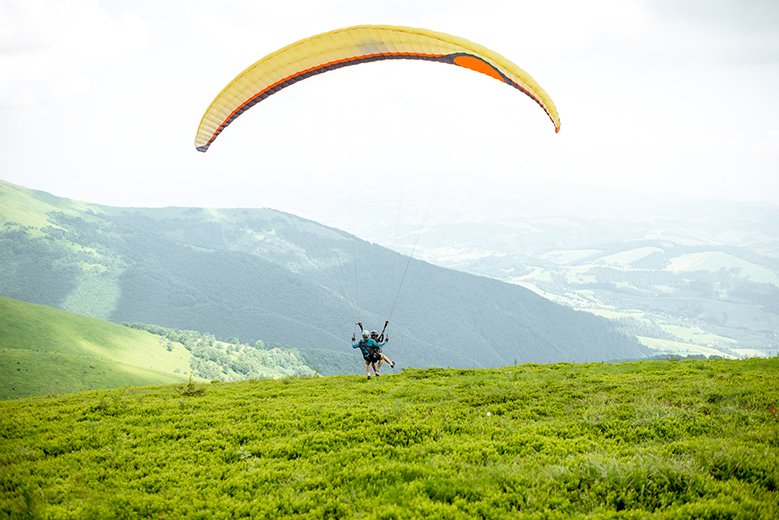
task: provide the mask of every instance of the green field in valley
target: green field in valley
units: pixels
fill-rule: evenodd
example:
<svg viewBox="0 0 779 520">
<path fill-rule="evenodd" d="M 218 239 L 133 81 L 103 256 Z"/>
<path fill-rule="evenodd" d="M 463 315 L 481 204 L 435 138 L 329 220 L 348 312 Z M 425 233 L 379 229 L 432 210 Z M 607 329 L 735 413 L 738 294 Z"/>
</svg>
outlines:
<svg viewBox="0 0 779 520">
<path fill-rule="evenodd" d="M 779 518 L 779 385 L 779 358 L 740 360 L 641 361 L 636 363 L 531 365 L 479 370 L 439 369 L 405 370 L 368 381 L 356 375 L 101 390 L 0 402 L 0 516 L 58 518 L 422 518 Z"/>
</svg>

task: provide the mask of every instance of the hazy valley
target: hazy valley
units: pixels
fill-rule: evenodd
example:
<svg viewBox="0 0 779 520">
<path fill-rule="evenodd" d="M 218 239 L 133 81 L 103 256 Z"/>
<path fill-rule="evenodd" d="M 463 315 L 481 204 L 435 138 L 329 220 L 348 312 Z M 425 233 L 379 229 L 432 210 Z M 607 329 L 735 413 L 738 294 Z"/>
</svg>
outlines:
<svg viewBox="0 0 779 520">
<path fill-rule="evenodd" d="M 720 203 L 670 199 L 660 203 L 628 199 L 616 205 L 617 195 L 582 193 L 582 200 L 571 202 L 571 195 L 560 208 L 525 204 L 532 196 L 518 195 L 516 205 L 501 205 L 501 218 L 482 219 L 478 212 L 450 208 L 437 219 L 429 218 L 423 230 L 399 227 L 377 219 L 360 228 L 371 238 L 381 237 L 400 252 L 415 249 L 420 257 L 444 266 L 518 284 L 562 305 L 612 319 L 656 353 L 734 357 L 776 355 L 779 350 L 779 207 L 765 204 Z M 548 194 L 537 199 L 547 202 L 556 198 Z"/>
</svg>

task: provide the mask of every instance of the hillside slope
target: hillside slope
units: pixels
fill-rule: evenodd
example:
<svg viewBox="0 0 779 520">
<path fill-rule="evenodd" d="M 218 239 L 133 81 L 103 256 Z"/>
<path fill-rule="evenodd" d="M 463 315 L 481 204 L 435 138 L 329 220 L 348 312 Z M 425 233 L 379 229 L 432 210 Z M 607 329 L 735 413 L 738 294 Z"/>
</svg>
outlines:
<svg viewBox="0 0 779 520">
<path fill-rule="evenodd" d="M 776 519 L 779 515 L 779 452 L 777 446 L 779 391 L 775 383 L 779 359 L 711 360 L 574 365 L 527 365 L 488 370 L 441 369 L 411 370 L 367 382 L 356 375 L 85 392 L 63 396 L 0 402 L 0 516 L 56 518 L 654 518 L 672 519 L 715 518 Z"/>
<path fill-rule="evenodd" d="M 8 207 L 37 207 L 39 216 L 5 214 L 0 226 L 0 294 L 120 322 L 148 322 L 171 328 L 205 331 L 221 338 L 236 337 L 247 343 L 261 340 L 319 352 L 342 360 L 356 321 L 361 318 L 370 327 L 377 327 L 391 318 L 391 351 L 407 366 L 487 367 L 523 362 L 588 361 L 641 358 L 647 351 L 634 339 L 617 331 L 609 321 L 554 304 L 521 287 L 434 266 L 403 256 L 343 232 L 290 215 L 267 209 L 214 210 L 193 208 L 127 209 L 82 205 L 5 183 L 1 184 L 0 202 L 10 201 Z M 352 371 L 351 361 L 346 360 L 339 371 Z M 26 206 L 17 199 L 38 201 Z"/>
<path fill-rule="evenodd" d="M 70 392 L 88 389 L 171 383 L 185 381 L 190 373 L 190 353 L 180 344 L 170 343 L 164 348 L 158 336 L 135 330 L 94 318 L 79 316 L 53 308 L 0 297 L 0 399 Z"/>
</svg>

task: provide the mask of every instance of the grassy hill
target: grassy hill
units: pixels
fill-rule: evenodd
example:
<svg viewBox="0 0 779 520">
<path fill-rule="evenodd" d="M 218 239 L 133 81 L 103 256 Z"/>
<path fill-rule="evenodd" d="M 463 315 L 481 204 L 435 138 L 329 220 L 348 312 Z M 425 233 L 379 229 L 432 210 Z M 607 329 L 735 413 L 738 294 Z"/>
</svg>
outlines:
<svg viewBox="0 0 779 520">
<path fill-rule="evenodd" d="M 529 365 L 492 369 L 415 369 L 369 381 L 355 376 L 341 376 L 91 391 L 60 396 L 0 402 L 0 516 L 67 518 L 273 518 L 284 517 L 307 518 L 732 518 L 771 519 L 779 517 L 779 423 L 777 419 L 779 358 L 742 360 L 642 361 L 637 363 Z"/>
<path fill-rule="evenodd" d="M 165 349 L 161 344 L 159 336 L 113 324 L 94 318 L 79 316 L 46 306 L 27 303 L 0 297 L 0 399 L 101 388 L 171 383 L 185 381 L 190 372 L 190 354 L 181 344 L 171 343 Z"/>
<path fill-rule="evenodd" d="M 3 203 L 0 207 L 0 223 L 2 227 L 17 226 L 23 227 L 36 236 L 40 236 L 44 228 L 57 225 L 51 217 L 55 214 L 63 214 L 71 216 L 88 214 L 98 210 L 98 206 L 83 203 L 53 196 L 47 193 L 35 190 L 23 190 L 12 184 L 0 181 L 0 199 Z"/>
<path fill-rule="evenodd" d="M 216 340 L 215 336 L 194 331 L 168 329 L 154 325 L 134 323 L 122 326 L 94 318 L 81 316 L 49 307 L 0 297 L 0 400 L 92 389 L 182 382 L 192 375 L 197 380 L 229 381 L 314 375 L 320 367 L 326 368 L 331 361 L 326 357 L 304 356 L 297 350 L 258 341 L 254 345 L 243 344 L 235 339 L 228 342 Z M 354 364 L 355 370 L 360 368 L 353 352 L 343 353 Z"/>
</svg>

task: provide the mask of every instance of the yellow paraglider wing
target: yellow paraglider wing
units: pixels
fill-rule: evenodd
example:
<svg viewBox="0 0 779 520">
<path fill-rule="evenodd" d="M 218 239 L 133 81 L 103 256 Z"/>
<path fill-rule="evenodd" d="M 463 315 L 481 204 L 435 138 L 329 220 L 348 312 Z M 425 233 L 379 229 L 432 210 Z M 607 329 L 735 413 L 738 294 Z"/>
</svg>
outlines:
<svg viewBox="0 0 779 520">
<path fill-rule="evenodd" d="M 555 126 L 555 132 L 559 131 L 560 123 L 554 104 L 548 95 L 528 74 L 506 58 L 484 47 L 461 38 L 423 29 L 389 26 L 356 26 L 324 33 L 299 41 L 265 56 L 233 79 L 217 96 L 206 111 L 199 126 L 195 142 L 197 150 L 205 152 L 221 131 L 248 109 L 281 89 L 312 76 L 343 67 L 368 62 L 392 59 L 411 59 L 441 62 L 471 69 L 508 84 L 527 94 L 545 111 Z"/>
</svg>

